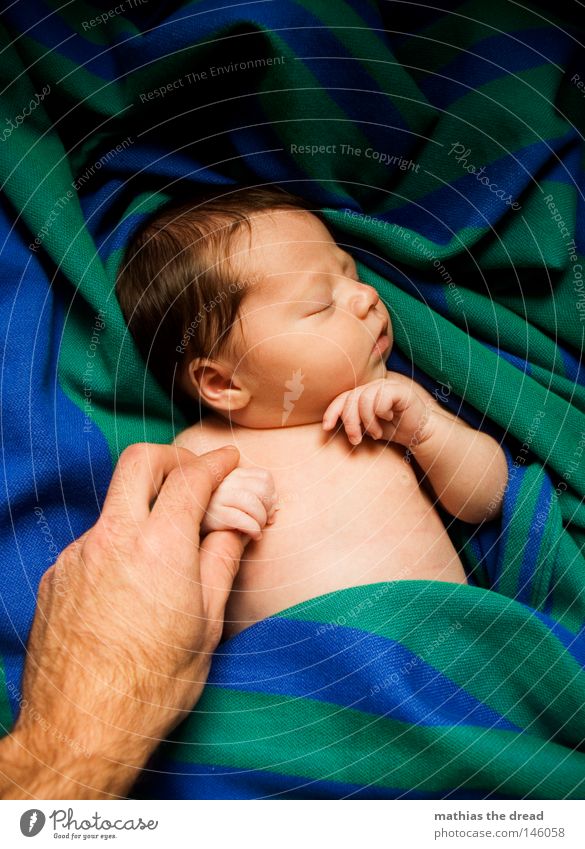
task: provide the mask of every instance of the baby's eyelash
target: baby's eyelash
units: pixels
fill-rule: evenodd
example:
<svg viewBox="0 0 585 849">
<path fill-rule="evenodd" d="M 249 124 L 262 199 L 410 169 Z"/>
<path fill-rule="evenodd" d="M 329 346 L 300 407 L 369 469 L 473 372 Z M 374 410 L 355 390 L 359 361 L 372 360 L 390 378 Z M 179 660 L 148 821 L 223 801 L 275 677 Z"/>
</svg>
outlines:
<svg viewBox="0 0 585 849">
<path fill-rule="evenodd" d="M 333 306 L 333 303 L 330 303 L 322 308 L 310 314 L 311 315 L 316 315 L 321 313 Z"/>
</svg>

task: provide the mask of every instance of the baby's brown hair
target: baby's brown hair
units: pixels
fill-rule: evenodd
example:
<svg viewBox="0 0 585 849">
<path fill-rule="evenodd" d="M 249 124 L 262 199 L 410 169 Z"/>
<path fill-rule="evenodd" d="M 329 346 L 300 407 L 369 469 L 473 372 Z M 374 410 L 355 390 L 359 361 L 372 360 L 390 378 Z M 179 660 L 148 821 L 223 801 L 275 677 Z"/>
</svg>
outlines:
<svg viewBox="0 0 585 849">
<path fill-rule="evenodd" d="M 230 189 L 213 189 L 200 192 L 189 201 L 176 202 L 161 209 L 135 234 L 126 251 L 116 283 L 116 294 L 125 320 L 143 358 L 164 389 L 180 404 L 188 400 L 178 380 L 188 362 L 197 357 L 216 357 L 230 352 L 233 345 L 232 329 L 249 281 L 239 279 L 235 262 L 230 262 L 230 240 L 243 227 L 250 226 L 250 214 L 279 209 L 311 209 L 304 200 L 275 186 Z"/>
</svg>

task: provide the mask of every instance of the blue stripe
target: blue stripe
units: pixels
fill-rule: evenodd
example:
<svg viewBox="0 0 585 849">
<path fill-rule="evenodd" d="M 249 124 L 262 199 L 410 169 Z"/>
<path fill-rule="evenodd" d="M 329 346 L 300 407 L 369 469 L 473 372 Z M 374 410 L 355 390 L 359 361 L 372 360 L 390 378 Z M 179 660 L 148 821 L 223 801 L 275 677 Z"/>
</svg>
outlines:
<svg viewBox="0 0 585 849">
<path fill-rule="evenodd" d="M 492 589 L 497 592 L 501 592 L 501 586 L 505 564 L 505 556 L 508 548 L 509 526 L 515 527 L 515 507 L 525 470 L 521 467 L 514 467 L 514 458 L 506 444 L 502 442 L 501 446 L 507 462 L 508 478 L 506 493 L 502 506 L 500 538 L 500 544 L 498 548 L 498 558 L 494 575 Z M 514 568 L 513 562 L 509 568 Z"/>
<path fill-rule="evenodd" d="M 562 359 L 566 377 L 574 383 L 585 385 L 585 371 L 582 367 L 582 363 L 562 346 L 558 341 L 557 344 L 557 350 Z M 583 324 L 584 332 L 585 330 L 585 324 Z"/>
<path fill-rule="evenodd" d="M 483 346 L 512 365 L 526 375 L 531 377 L 532 371 L 531 364 L 518 356 L 505 351 L 500 347 L 496 347 L 486 342 L 479 340 Z"/>
<path fill-rule="evenodd" d="M 491 586 L 497 573 L 498 555 L 500 543 L 500 520 L 496 519 L 492 521 L 483 523 L 481 526 L 473 529 L 474 532 L 471 544 L 477 553 L 480 568 L 484 571 L 490 586 Z"/>
<path fill-rule="evenodd" d="M 139 781 L 133 788 L 131 796 L 136 799 L 162 798 L 169 799 L 276 799 L 313 799 L 317 800 L 350 798 L 355 799 L 466 799 L 503 798 L 481 790 L 445 789 L 434 793 L 404 788 L 372 786 L 365 787 L 356 784 L 326 780 L 318 780 L 254 769 L 241 769 L 209 764 L 190 764 L 166 760 L 155 763 L 156 772 L 144 772 Z"/>
<path fill-rule="evenodd" d="M 439 108 L 448 109 L 457 100 L 497 79 L 551 63 L 559 64 L 562 69 L 571 53 L 572 45 L 568 37 L 549 28 L 538 28 L 494 35 L 471 45 L 468 50 L 461 50 L 454 60 L 421 79 L 420 88 L 429 101 Z M 539 96 L 518 80 L 516 84 L 527 98 Z M 542 98 L 543 109 L 549 104 Z"/>
<path fill-rule="evenodd" d="M 283 696 L 314 699 L 421 726 L 454 725 L 469 725 L 517 731 L 517 726 L 491 709 L 400 643 L 351 627 L 273 617 L 263 620 L 220 646 L 214 658 L 207 686 Z M 258 645 L 269 646 L 263 653 L 258 651 Z"/>
<path fill-rule="evenodd" d="M 570 653 L 571 655 L 580 665 L 585 671 L 585 626 L 578 634 L 574 634 L 553 619 L 545 613 L 538 611 L 534 611 L 534 616 L 541 620 L 547 628 L 562 644 Z"/>
<path fill-rule="evenodd" d="M 84 412 L 70 401 L 57 382 L 58 352 L 63 329 L 65 305 L 41 267 L 45 260 L 40 253 L 34 256 L 24 272 L 31 255 L 27 248 L 30 238 L 21 220 L 7 247 L 3 250 L 0 277 L 0 337 L 2 341 L 2 445 L 4 469 L 2 484 L 1 512 L 4 532 L 0 537 L 0 651 L 5 661 L 7 683 L 15 684 L 16 692 L 10 691 L 12 709 L 16 714 L 25 653 L 24 649 L 36 604 L 36 593 L 41 576 L 56 558 L 56 554 L 87 529 L 99 516 L 99 504 L 103 501 L 112 470 L 110 454 L 105 438 L 95 425 L 86 432 Z M 4 197 L 0 202 L 0 245 L 13 225 L 15 214 Z M 80 351 L 79 380 L 85 368 L 85 351 Z M 43 511 L 42 516 L 33 512 L 37 506 Z"/>
<path fill-rule="evenodd" d="M 483 165 L 481 153 L 470 148 L 470 153 L 458 163 L 455 158 L 458 154 L 449 154 L 450 149 L 445 148 L 445 155 L 453 159 L 453 167 L 460 166 L 462 176 L 456 177 L 447 185 L 443 185 L 417 200 L 417 204 L 408 203 L 377 217 L 414 231 L 439 245 L 449 244 L 454 234 L 466 228 L 477 228 L 486 229 L 507 214 L 514 214 L 514 210 L 479 181 L 484 177 L 513 199 L 519 197 L 528 185 L 533 185 L 531 174 L 535 174 L 551 158 L 551 152 L 558 152 L 574 134 L 572 130 L 561 137 L 539 141 L 504 156 L 489 163 L 478 179 L 475 175 L 464 170 L 465 160 L 468 166 L 474 165 L 477 173 Z"/>
<path fill-rule="evenodd" d="M 543 473 L 542 482 L 530 523 L 531 532 L 527 537 L 524 549 L 522 562 L 518 577 L 517 600 L 528 605 L 533 606 L 533 591 L 535 575 L 535 564 L 539 563 L 539 554 L 546 523 L 537 522 L 538 513 L 544 513 L 548 516 L 550 508 L 552 493 L 552 486 L 547 475 Z"/>
</svg>

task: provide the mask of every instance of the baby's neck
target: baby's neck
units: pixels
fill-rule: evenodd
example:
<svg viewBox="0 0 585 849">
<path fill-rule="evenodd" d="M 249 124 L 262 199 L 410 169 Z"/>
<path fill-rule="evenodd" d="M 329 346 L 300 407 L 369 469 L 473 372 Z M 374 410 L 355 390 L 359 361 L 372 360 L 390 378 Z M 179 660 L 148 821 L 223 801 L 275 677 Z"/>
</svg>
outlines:
<svg viewBox="0 0 585 849">
<path fill-rule="evenodd" d="M 276 439 L 281 438 L 285 440 L 297 435 L 301 439 L 310 434 L 321 434 L 330 438 L 331 434 L 324 431 L 322 420 L 296 425 L 287 425 L 265 427 L 244 425 L 233 421 L 229 421 L 217 413 L 210 412 L 205 414 L 202 420 L 207 427 L 213 428 L 214 432 L 226 438 L 226 442 L 236 442 L 238 435 L 258 433 L 264 436 Z"/>
<path fill-rule="evenodd" d="M 263 433 L 270 434 L 293 431 L 299 434 L 306 431 L 312 431 L 316 429 L 322 430 L 322 420 L 294 425 L 287 424 L 279 426 L 245 425 L 229 420 L 214 412 L 211 411 L 204 416 L 202 421 L 207 425 L 215 429 L 219 432 L 232 433 L 236 433 L 240 431 L 262 431 Z"/>
</svg>

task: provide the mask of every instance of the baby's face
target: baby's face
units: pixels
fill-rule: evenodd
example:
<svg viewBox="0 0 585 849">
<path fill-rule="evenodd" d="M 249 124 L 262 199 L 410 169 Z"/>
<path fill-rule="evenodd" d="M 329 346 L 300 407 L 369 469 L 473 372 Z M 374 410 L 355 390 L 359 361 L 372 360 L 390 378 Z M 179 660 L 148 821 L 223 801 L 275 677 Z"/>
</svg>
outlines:
<svg viewBox="0 0 585 849">
<path fill-rule="evenodd" d="M 338 246 L 320 220 L 309 212 L 290 210 L 277 210 L 251 217 L 251 242 L 245 231 L 232 246 L 243 280 L 258 280 L 247 291 L 240 309 L 241 325 L 244 341 L 240 360 L 233 364 L 235 375 L 240 376 L 252 393 L 253 407 L 258 416 L 271 419 L 270 427 L 291 405 L 285 398 L 286 393 L 293 409 L 287 418 L 289 425 L 318 421 L 333 398 L 342 392 L 384 376 L 393 338 L 389 313 L 374 288 L 359 281 L 353 258 Z"/>
</svg>

